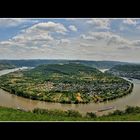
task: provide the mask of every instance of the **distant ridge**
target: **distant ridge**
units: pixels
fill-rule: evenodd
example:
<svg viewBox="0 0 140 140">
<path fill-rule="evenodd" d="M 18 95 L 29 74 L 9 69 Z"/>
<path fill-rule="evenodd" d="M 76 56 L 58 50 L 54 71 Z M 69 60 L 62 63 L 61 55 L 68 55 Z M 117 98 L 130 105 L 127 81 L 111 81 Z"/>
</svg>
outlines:
<svg viewBox="0 0 140 140">
<path fill-rule="evenodd" d="M 38 73 L 47 74 L 47 75 L 50 74 L 56 73 L 60 74 L 69 75 L 78 75 L 79 72 L 84 72 L 88 74 L 101 74 L 101 73 L 98 69 L 87 66 L 80 64 L 71 63 L 67 64 L 48 64 L 40 65 L 35 68 L 30 70 L 30 75 L 31 73 L 36 75 Z M 36 71 L 37 73 L 35 73 Z"/>
<path fill-rule="evenodd" d="M 95 61 L 89 60 L 91 61 L 87 60 L 65 60 L 59 59 L 61 60 L 57 59 L 59 60 L 49 59 L 34 59 L 30 60 L 31 59 L 27 60 L 0 60 L 0 63 L 8 63 L 12 65 L 14 65 L 18 67 L 26 66 L 29 67 L 35 67 L 39 65 L 46 64 L 63 64 L 76 63 L 83 64 L 87 66 L 98 68 L 103 69 L 108 69 L 116 65 L 121 64 L 121 65 L 125 64 L 129 64 L 128 62 L 112 61 Z"/>
<path fill-rule="evenodd" d="M 110 73 L 116 75 L 117 76 L 128 77 L 129 78 L 140 79 L 140 64 L 128 64 L 130 65 L 126 64 L 128 65 L 117 65 L 113 67 L 105 73 Z"/>
</svg>

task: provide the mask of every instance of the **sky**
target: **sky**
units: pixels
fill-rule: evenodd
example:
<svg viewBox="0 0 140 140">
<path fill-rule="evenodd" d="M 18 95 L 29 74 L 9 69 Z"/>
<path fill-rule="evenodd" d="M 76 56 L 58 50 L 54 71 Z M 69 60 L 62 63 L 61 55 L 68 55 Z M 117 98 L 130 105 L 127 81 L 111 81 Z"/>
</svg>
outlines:
<svg viewBox="0 0 140 140">
<path fill-rule="evenodd" d="M 115 61 L 136 62 L 140 62 L 140 19 L 136 18 L 0 18 L 0 59 L 61 59 L 84 60 L 108 60 Z"/>
</svg>

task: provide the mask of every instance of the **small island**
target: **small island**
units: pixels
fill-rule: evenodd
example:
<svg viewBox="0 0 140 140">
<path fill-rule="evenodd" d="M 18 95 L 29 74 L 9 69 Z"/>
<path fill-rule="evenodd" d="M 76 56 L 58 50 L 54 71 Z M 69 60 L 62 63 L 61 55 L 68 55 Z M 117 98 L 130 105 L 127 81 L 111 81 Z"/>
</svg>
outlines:
<svg viewBox="0 0 140 140">
<path fill-rule="evenodd" d="M 36 100 L 40 100 L 49 102 L 70 103 L 80 103 L 101 102 L 118 98 L 130 93 L 132 93 L 131 92 L 133 88 L 133 84 L 130 82 L 116 76 L 110 75 L 112 74 L 103 73 L 97 69 L 87 66 L 80 64 L 70 63 L 68 64 L 48 64 L 40 65 L 32 69 L 25 70 L 21 70 L 4 75 L 0 77 L 0 88 L 10 92 L 10 93 L 15 94 L 19 96 Z"/>
</svg>

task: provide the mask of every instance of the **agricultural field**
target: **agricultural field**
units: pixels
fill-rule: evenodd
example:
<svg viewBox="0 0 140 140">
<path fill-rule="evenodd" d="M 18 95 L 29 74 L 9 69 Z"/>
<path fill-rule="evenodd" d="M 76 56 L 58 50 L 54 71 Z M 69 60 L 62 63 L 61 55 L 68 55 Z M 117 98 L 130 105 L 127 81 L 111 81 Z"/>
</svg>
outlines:
<svg viewBox="0 0 140 140">
<path fill-rule="evenodd" d="M 86 66 L 79 64 L 51 64 L 49 65 L 41 65 L 33 69 L 27 70 L 21 70 L 1 76 L 0 79 L 0 87 L 5 90 L 10 92 L 10 93 L 32 99 L 45 101 L 49 102 L 72 103 L 81 103 L 98 102 L 102 102 L 107 100 L 111 100 L 122 96 L 132 92 L 133 86 L 133 84 L 123 79 L 109 74 L 105 74 L 101 72 L 97 69 Z"/>
</svg>

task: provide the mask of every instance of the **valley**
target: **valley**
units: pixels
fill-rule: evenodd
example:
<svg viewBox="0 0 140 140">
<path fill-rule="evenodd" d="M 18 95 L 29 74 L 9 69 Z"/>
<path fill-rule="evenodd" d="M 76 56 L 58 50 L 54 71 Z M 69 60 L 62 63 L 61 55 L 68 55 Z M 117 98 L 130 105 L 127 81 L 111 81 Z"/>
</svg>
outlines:
<svg viewBox="0 0 140 140">
<path fill-rule="evenodd" d="M 140 18 L 134 18 L 85 18 L 47 18 L 5 18 L 0 18 L 0 101 L 0 121 L 139 121 L 140 119 L 140 46 L 140 36 L 139 38 Z"/>
<path fill-rule="evenodd" d="M 97 103 L 106 101 L 118 98 L 128 94 L 132 92 L 133 86 L 133 84 L 121 78 L 100 72 L 98 69 L 90 67 L 80 64 L 71 63 L 69 64 L 57 64 L 41 65 L 36 67 L 36 68 L 25 70 L 19 70 L 0 77 L 0 87 L 5 90 L 13 94 L 27 98 L 35 100 L 38 100 L 50 102 L 67 103 L 69 104 L 74 103 L 74 104 L 83 103 L 88 103 L 93 102 Z"/>
</svg>

